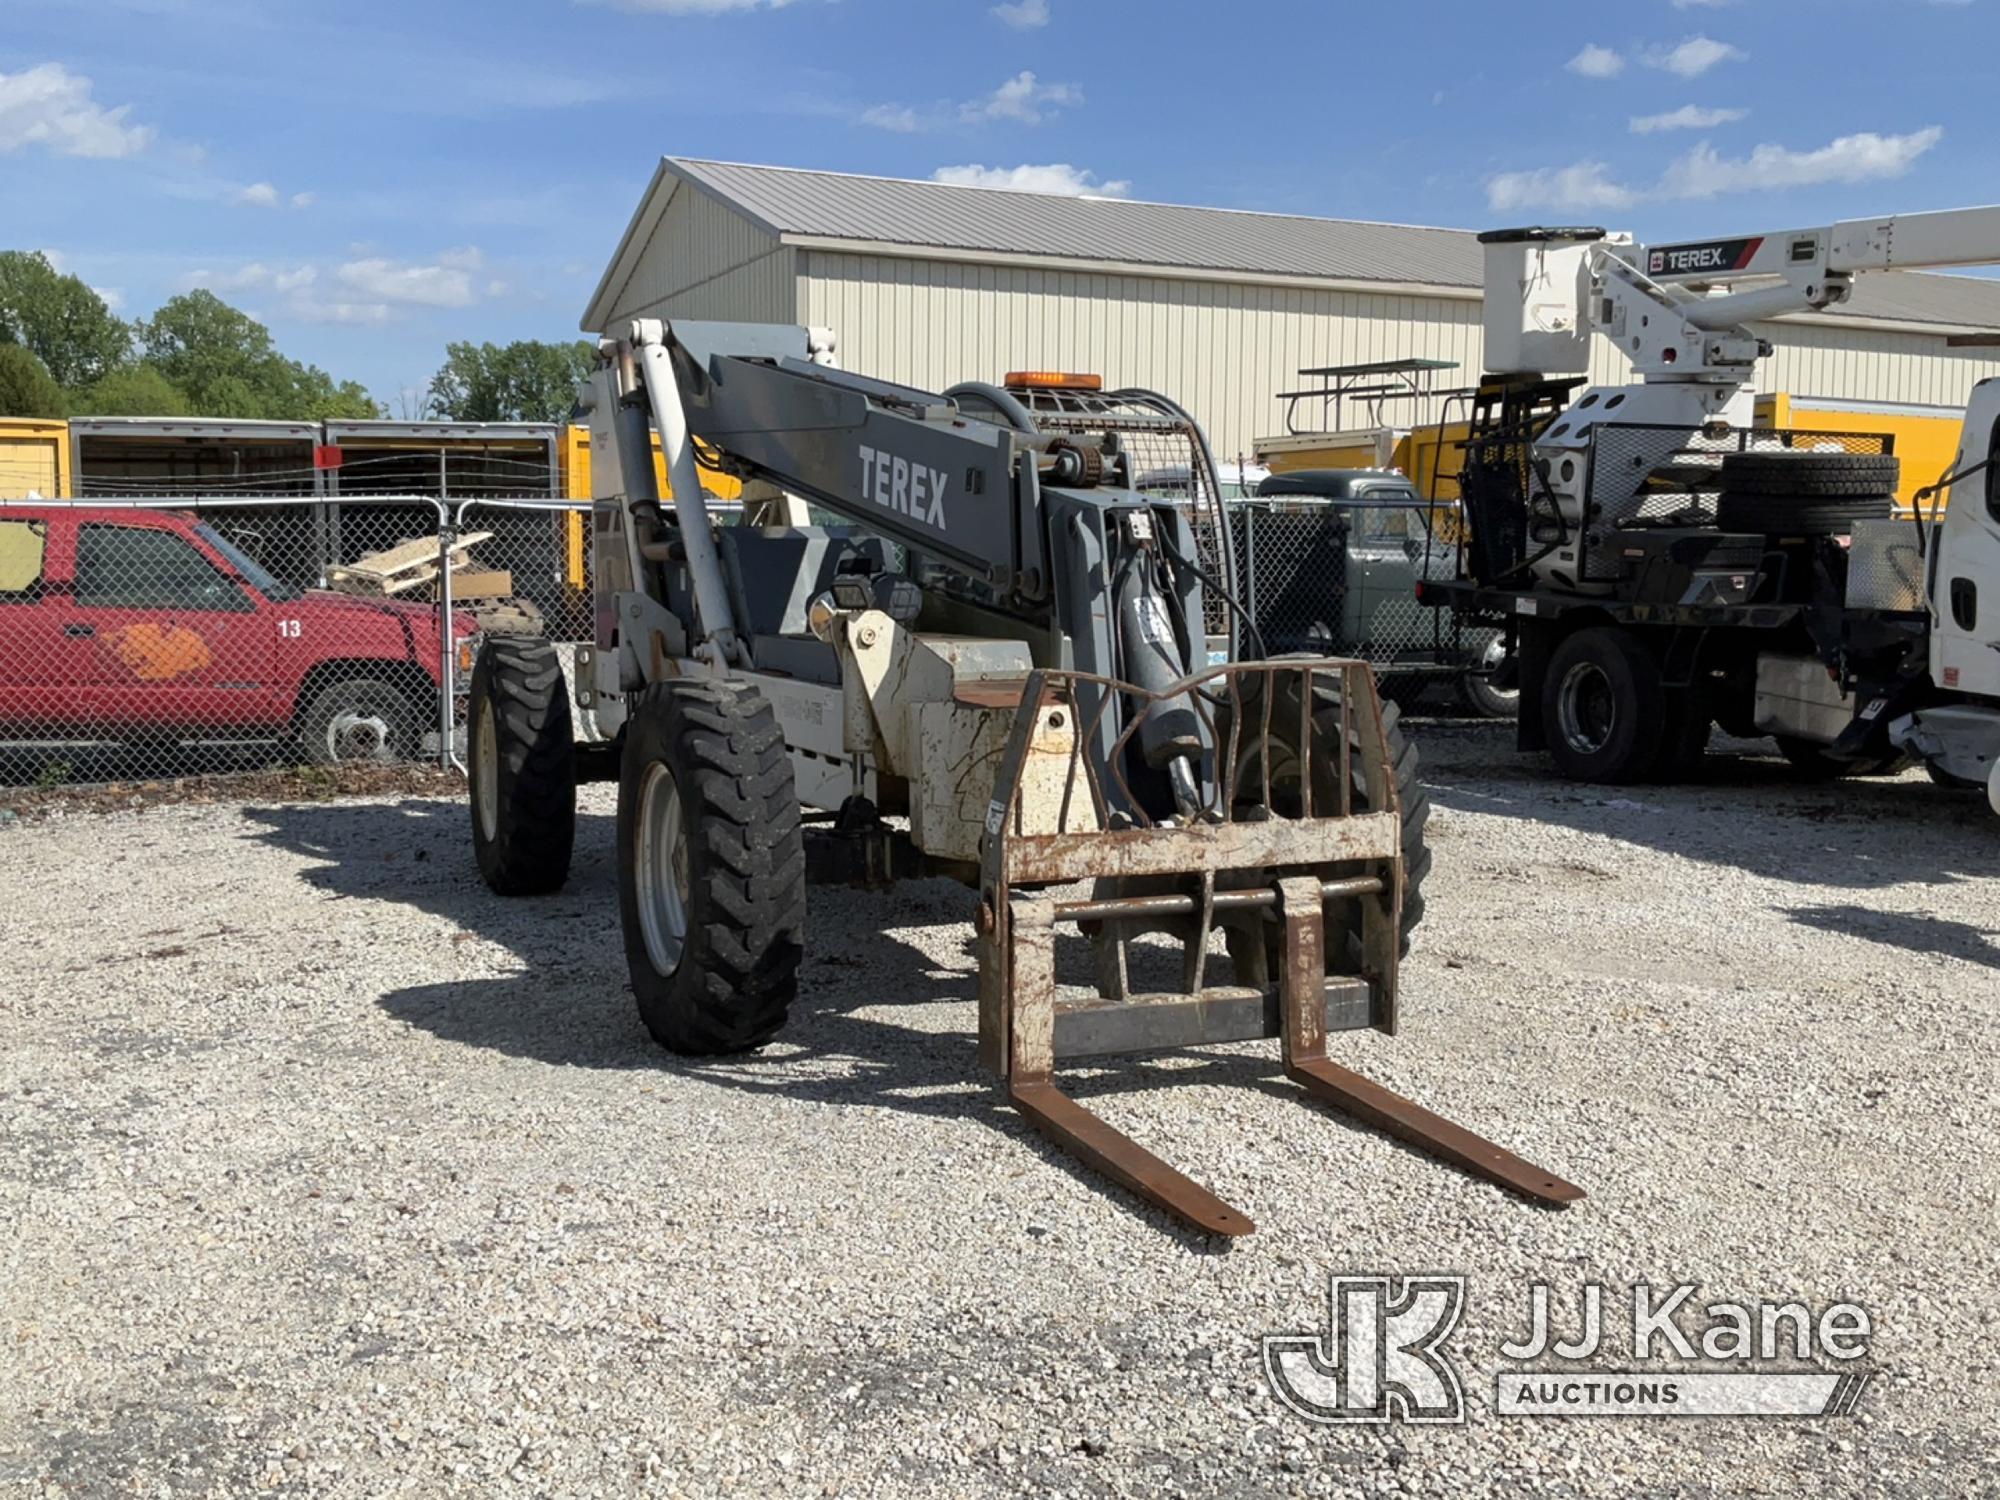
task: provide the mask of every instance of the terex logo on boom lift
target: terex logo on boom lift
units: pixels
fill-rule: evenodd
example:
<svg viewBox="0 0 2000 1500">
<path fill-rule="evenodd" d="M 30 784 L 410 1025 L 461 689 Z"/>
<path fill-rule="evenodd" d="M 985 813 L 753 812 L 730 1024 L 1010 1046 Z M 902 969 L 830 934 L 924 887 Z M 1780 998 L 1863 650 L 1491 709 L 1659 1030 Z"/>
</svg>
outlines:
<svg viewBox="0 0 2000 1500">
<path fill-rule="evenodd" d="M 862 470 L 862 492 L 880 506 L 934 526 L 941 531 L 947 529 L 943 506 L 943 497 L 949 483 L 946 471 L 940 471 L 864 445 L 859 447 Z"/>
<path fill-rule="evenodd" d="M 1713 271 L 1739 270 L 1747 266 L 1763 243 L 1763 236 L 1750 238 L 1657 247 L 1650 250 L 1648 256 L 1648 273 L 1677 275 Z"/>
</svg>

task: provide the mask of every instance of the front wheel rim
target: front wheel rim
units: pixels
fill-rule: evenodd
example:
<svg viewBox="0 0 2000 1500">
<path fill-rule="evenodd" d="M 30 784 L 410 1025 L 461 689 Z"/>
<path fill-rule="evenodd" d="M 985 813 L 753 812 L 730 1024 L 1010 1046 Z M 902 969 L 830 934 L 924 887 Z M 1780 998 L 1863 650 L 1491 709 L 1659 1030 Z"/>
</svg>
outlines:
<svg viewBox="0 0 2000 1500">
<path fill-rule="evenodd" d="M 497 837 L 498 813 L 498 765 L 497 736 L 491 704 L 481 702 L 475 720 L 473 773 L 476 807 L 483 836 L 490 842 Z"/>
<path fill-rule="evenodd" d="M 1609 676 L 1593 662 L 1577 662 L 1564 676 L 1558 694 L 1558 715 L 1563 739 L 1570 749 L 1584 755 L 1596 755 L 1608 745 L 1617 726 L 1616 705 Z"/>
<path fill-rule="evenodd" d="M 657 974 L 666 977 L 675 973 L 686 945 L 689 886 L 689 856 L 683 807 L 674 774 L 662 763 L 650 765 L 641 784 L 638 813 L 639 839 L 636 861 L 636 894 L 641 931 L 648 957 Z"/>
<path fill-rule="evenodd" d="M 364 709 L 354 709 L 337 713 L 328 724 L 327 747 L 330 760 L 339 763 L 382 761 L 393 758 L 392 732 L 387 721 L 381 714 Z"/>
</svg>

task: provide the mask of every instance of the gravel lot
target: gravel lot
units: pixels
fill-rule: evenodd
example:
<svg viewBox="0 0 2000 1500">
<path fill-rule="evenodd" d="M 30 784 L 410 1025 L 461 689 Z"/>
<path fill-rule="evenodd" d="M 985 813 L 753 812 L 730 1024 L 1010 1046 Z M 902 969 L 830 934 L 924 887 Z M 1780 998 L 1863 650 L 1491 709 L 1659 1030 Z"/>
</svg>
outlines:
<svg viewBox="0 0 2000 1500">
<path fill-rule="evenodd" d="M 2000 1485 L 1995 1024 L 2000 1005 L 2000 823 L 1919 776 L 1837 787 L 1794 787 L 1774 760 L 1729 763 L 1704 787 L 1603 792 L 1548 782 L 1490 726 L 1420 726 L 1437 812 L 1430 914 L 1407 972 L 1405 1035 L 1338 1038 L 1334 1055 L 1585 1185 L 1591 1198 L 1565 1213 L 1535 1209 L 1295 1099 L 1266 1049 L 1238 1048 L 1078 1079 L 1079 1096 L 1257 1218 L 1261 1232 L 1225 1250 L 1185 1235 L 1041 1146 L 975 1072 L 969 897 L 950 885 L 814 894 L 804 996 L 785 1039 L 758 1057 L 699 1067 L 656 1052 L 634 1017 L 616 936 L 609 789 L 590 788 L 577 875 L 561 897 L 508 905 L 478 885 L 458 802 L 421 797 L 330 805 L 195 806 L 17 820 L 0 827 L 0 907 L 12 915 L 0 968 L 0 1492 L 35 1494 L 381 1493 L 974 1495 L 1993 1494 Z M 1861 1301 L 1875 1314 L 1874 1383 L 1849 1421 L 1520 1420 L 1491 1413 L 1498 1343 L 1525 1330 L 1527 1283 L 1698 1281 L 1714 1297 Z M 1328 1272 L 1467 1272 L 1470 1305 L 1454 1344 L 1472 1408 L 1469 1428 L 1316 1428 L 1277 1405 L 1261 1377 L 1259 1336 L 1324 1326 Z"/>
</svg>

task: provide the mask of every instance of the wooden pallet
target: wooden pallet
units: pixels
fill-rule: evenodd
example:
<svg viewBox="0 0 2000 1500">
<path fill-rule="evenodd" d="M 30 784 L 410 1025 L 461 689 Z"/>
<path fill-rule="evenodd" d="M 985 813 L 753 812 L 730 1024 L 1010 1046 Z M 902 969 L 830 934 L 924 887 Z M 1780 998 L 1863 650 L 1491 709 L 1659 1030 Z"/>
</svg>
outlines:
<svg viewBox="0 0 2000 1500">
<path fill-rule="evenodd" d="M 351 564 L 336 566 L 328 571 L 329 588 L 356 595 L 392 597 L 435 584 L 439 574 L 439 550 L 434 540 L 420 539 L 365 556 Z M 449 565 L 454 573 L 472 568 L 469 549 L 491 538 L 492 532 L 470 532 L 460 537 L 449 553 Z"/>
</svg>

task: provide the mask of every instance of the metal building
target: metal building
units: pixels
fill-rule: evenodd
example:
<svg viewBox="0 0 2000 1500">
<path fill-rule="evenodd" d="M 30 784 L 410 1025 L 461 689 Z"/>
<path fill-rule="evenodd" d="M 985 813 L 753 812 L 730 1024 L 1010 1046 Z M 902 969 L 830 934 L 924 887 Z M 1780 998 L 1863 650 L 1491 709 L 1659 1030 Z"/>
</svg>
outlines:
<svg viewBox="0 0 2000 1500">
<path fill-rule="evenodd" d="M 1279 391 L 1295 386 L 1300 368 L 1417 357 L 1453 361 L 1469 384 L 1481 370 L 1480 249 L 1470 231 L 1003 191 L 772 167 L 664 158 L 582 320 L 585 332 L 604 332 L 637 315 L 795 322 L 832 327 L 846 368 L 931 389 L 1020 368 L 1080 369 L 1173 395 L 1205 423 L 1218 457 L 1246 452 L 1257 435 L 1284 430 Z M 1818 399 L 1958 407 L 1975 380 L 2000 373 L 2000 348 L 1950 348 L 1947 337 L 2000 329 L 2000 281 L 1907 272 L 1862 278 L 1842 309 L 1763 326 L 1778 351 L 1766 367 L 1765 388 Z M 1625 380 L 1622 362 L 1598 339 L 1598 380 Z"/>
</svg>

